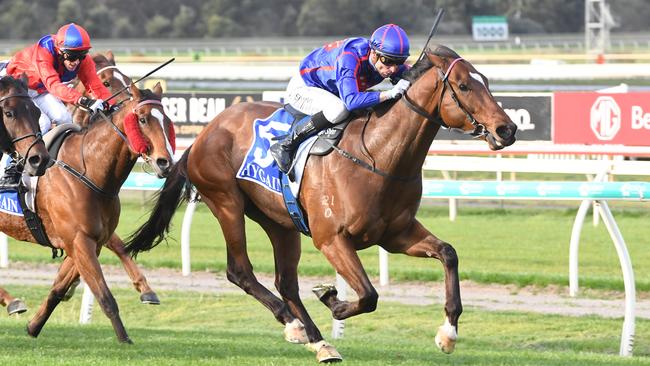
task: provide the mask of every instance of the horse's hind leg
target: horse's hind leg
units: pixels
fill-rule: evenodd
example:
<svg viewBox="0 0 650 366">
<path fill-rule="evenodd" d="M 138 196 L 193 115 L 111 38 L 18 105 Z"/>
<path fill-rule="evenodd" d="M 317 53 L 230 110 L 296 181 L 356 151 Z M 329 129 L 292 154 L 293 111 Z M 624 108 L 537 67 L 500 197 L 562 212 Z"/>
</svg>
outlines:
<svg viewBox="0 0 650 366">
<path fill-rule="evenodd" d="M 454 350 L 457 337 L 458 320 L 462 312 L 462 307 L 460 294 L 458 270 L 458 258 L 456 252 L 452 246 L 434 236 L 416 220 L 410 229 L 380 245 L 390 252 L 397 252 L 406 254 L 410 256 L 429 258 L 436 258 L 442 262 L 445 273 L 445 283 L 446 301 L 445 305 L 446 321 L 439 329 L 435 339 L 438 346 L 443 352 L 450 353 Z"/>
<path fill-rule="evenodd" d="M 276 269 L 275 280 L 275 286 L 290 309 L 304 324 L 304 330 L 300 329 L 301 333 L 306 332 L 307 339 L 295 343 L 308 343 L 308 348 L 314 351 L 319 362 L 326 362 L 341 361 L 342 357 L 333 346 L 325 342 L 319 330 L 309 315 L 300 298 L 297 269 L 301 254 L 300 234 L 294 230 L 289 230 L 267 219 L 258 221 L 269 237 L 273 245 Z M 289 337 L 287 333 L 295 329 L 287 325 L 284 336 Z"/>
<path fill-rule="evenodd" d="M 124 268 L 132 282 L 136 290 L 141 293 L 140 299 L 143 304 L 150 304 L 157 305 L 161 303 L 156 294 L 149 285 L 144 275 L 140 270 L 134 260 L 125 252 L 124 243 L 116 233 L 113 233 L 111 237 L 105 246 L 118 256 Z"/>
<path fill-rule="evenodd" d="M 32 319 L 27 326 L 27 331 L 30 336 L 37 337 L 41 331 L 44 325 L 56 307 L 62 300 L 72 283 L 79 278 L 79 274 L 74 266 L 74 262 L 72 258 L 68 256 L 63 261 L 60 267 L 51 289 L 46 299 L 41 305 Z"/>
<path fill-rule="evenodd" d="M 27 311 L 26 305 L 21 299 L 17 299 L 10 295 L 7 291 L 0 287 L 0 305 L 8 307 L 7 308 L 8 315 L 19 314 Z"/>
<path fill-rule="evenodd" d="M 254 275 L 252 266 L 247 252 L 246 245 L 243 196 L 234 185 L 233 179 L 233 187 L 226 193 L 216 194 L 216 200 L 202 192 L 202 197 L 219 222 L 223 233 L 227 248 L 227 279 L 255 298 L 273 313 L 276 319 L 283 324 L 293 321 L 295 317 L 289 310 L 286 304 L 260 283 Z"/>
</svg>

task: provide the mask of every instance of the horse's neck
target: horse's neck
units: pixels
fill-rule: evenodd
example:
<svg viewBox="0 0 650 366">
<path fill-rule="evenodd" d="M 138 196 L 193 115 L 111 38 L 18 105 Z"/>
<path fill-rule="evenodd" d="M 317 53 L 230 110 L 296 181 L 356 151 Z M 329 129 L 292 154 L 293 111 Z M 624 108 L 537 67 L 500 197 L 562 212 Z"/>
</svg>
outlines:
<svg viewBox="0 0 650 366">
<path fill-rule="evenodd" d="M 83 157 L 88 173 L 87 175 L 92 179 L 94 183 L 108 190 L 108 186 L 114 189 L 119 189 L 128 176 L 137 159 L 130 151 L 127 144 L 113 128 L 110 122 L 99 119 L 92 124 L 83 140 Z M 114 117 L 113 120 L 117 127 L 122 131 L 124 130 L 122 125 L 123 113 Z"/>
<path fill-rule="evenodd" d="M 399 100 L 384 115 L 373 120 L 374 128 L 369 128 L 365 135 L 368 140 L 368 147 L 377 162 L 388 162 L 383 168 L 397 176 L 413 176 L 419 173 L 433 141 L 440 127 L 434 123 L 427 121 L 421 116 L 409 109 L 404 102 Z M 414 103 L 426 111 L 433 111 L 437 116 L 436 90 L 425 90 L 421 83 L 415 85 L 408 91 L 409 96 Z"/>
</svg>

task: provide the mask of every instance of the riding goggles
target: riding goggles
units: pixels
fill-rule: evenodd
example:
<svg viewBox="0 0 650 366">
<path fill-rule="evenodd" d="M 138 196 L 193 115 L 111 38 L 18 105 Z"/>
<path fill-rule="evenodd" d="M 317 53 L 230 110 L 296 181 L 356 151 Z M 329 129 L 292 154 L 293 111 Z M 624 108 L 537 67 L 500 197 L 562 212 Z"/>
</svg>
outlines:
<svg viewBox="0 0 650 366">
<path fill-rule="evenodd" d="M 407 59 L 407 57 L 398 57 L 381 54 L 378 53 L 379 59 L 384 65 L 389 66 L 400 65 L 404 64 Z"/>
<path fill-rule="evenodd" d="M 62 52 L 64 60 L 67 60 L 73 62 L 79 60 L 83 60 L 86 56 L 88 54 L 88 50 L 62 50 Z"/>
</svg>

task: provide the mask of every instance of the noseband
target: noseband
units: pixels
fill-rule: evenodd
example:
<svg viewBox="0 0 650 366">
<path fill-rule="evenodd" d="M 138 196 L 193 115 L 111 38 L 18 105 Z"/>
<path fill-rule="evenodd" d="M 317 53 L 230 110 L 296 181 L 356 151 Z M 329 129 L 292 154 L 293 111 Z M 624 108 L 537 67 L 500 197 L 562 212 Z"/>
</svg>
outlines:
<svg viewBox="0 0 650 366">
<path fill-rule="evenodd" d="M 35 133 L 30 133 L 10 140 L 8 144 L 10 148 L 14 150 L 11 154 L 15 160 L 22 160 L 26 159 L 19 154 L 15 149 L 15 143 L 28 138 L 33 137 L 34 141 L 31 143 L 26 152 L 26 156 L 28 156 L 31 149 L 40 141 L 42 141 L 42 135 L 39 128 L 39 132 Z M 6 100 L 10 98 L 27 98 L 31 100 L 31 97 L 26 93 L 18 93 L 14 94 L 10 94 L 0 97 L 0 104 Z M 9 134 L 4 123 L 4 118 L 2 121 L 2 126 L 9 137 Z"/>
<path fill-rule="evenodd" d="M 449 88 L 452 98 L 460 110 L 463 112 L 474 127 L 473 131 L 469 132 L 461 129 L 449 127 L 442 119 L 442 117 L 435 117 L 414 103 L 405 93 L 402 99 L 407 106 L 407 107 L 428 120 L 439 125 L 439 126 L 452 131 L 458 131 L 464 134 L 468 134 L 476 138 L 487 136 L 488 132 L 484 125 L 477 121 L 474 117 L 460 102 L 456 94 L 454 89 L 449 81 L 449 76 L 454 66 L 460 61 L 465 60 L 461 57 L 460 57 L 453 60 L 442 78 L 443 87 L 438 104 L 438 111 L 441 111 L 441 106 L 445 91 Z"/>
</svg>

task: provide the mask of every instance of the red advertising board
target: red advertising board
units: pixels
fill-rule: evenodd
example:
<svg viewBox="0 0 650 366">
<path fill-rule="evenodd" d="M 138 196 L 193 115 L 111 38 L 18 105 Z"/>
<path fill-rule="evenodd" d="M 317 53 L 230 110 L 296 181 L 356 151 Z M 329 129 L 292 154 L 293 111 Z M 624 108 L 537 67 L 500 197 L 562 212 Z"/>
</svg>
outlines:
<svg viewBox="0 0 650 366">
<path fill-rule="evenodd" d="M 633 93 L 610 94 L 592 93 L 554 93 L 553 142 L 560 144 L 596 144 L 600 145 L 611 144 L 633 146 L 650 146 L 650 92 L 637 92 Z"/>
</svg>

